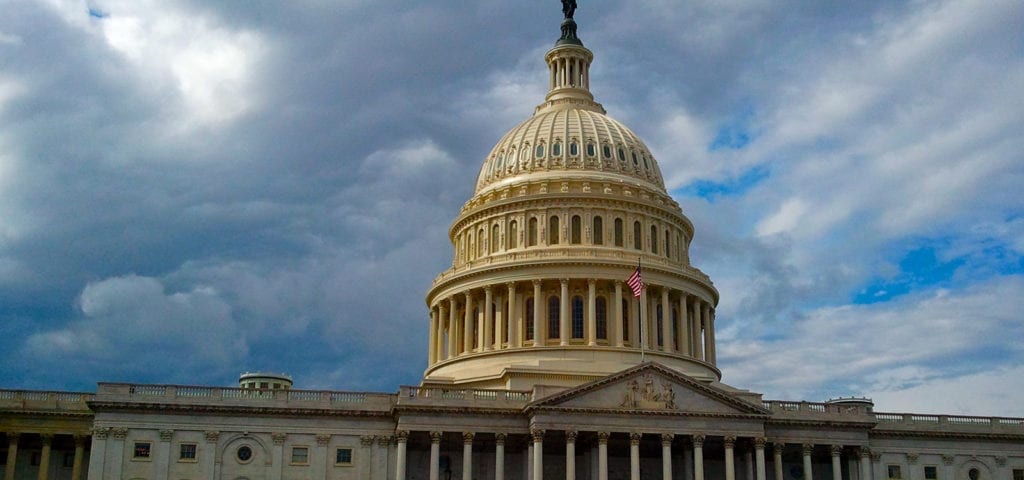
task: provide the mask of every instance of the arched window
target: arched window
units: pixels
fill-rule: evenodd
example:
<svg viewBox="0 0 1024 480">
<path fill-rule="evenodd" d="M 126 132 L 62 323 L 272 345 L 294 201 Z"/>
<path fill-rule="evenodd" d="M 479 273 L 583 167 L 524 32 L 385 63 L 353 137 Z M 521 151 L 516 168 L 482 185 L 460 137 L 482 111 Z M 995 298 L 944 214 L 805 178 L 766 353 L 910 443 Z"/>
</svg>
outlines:
<svg viewBox="0 0 1024 480">
<path fill-rule="evenodd" d="M 596 338 L 603 340 L 607 340 L 607 303 L 605 297 L 597 297 L 595 306 L 596 314 Z"/>
<path fill-rule="evenodd" d="M 577 295 L 572 298 L 572 310 L 571 314 L 572 324 L 572 338 L 577 339 L 582 339 L 584 334 L 583 301 L 582 297 Z"/>
<path fill-rule="evenodd" d="M 612 154 L 611 148 L 609 145 L 605 144 L 604 146 L 603 144 L 603 154 L 604 158 L 611 158 Z"/>
<path fill-rule="evenodd" d="M 602 217 L 598 216 L 594 216 L 592 221 L 593 239 L 593 244 L 598 245 L 603 245 L 603 222 Z"/>
<path fill-rule="evenodd" d="M 659 303 L 656 307 L 656 312 L 657 346 L 664 346 L 663 327 L 663 306 Z"/>
<path fill-rule="evenodd" d="M 615 246 L 619 247 L 623 247 L 624 244 L 623 221 L 621 218 L 616 218 L 614 221 L 614 240 Z"/>
<path fill-rule="evenodd" d="M 578 156 L 579 152 L 578 143 L 574 141 L 570 145 L 569 150 L 569 154 L 572 156 Z"/>
<path fill-rule="evenodd" d="M 571 217 L 571 244 L 581 244 L 581 218 L 578 214 Z"/>
<path fill-rule="evenodd" d="M 500 230 L 498 225 L 492 225 L 492 231 L 490 241 L 490 253 L 496 253 L 499 249 L 500 234 Z"/>
<path fill-rule="evenodd" d="M 618 155 L 618 159 L 621 161 L 625 161 L 625 155 L 624 151 L 620 146 L 617 151 Z"/>
<path fill-rule="evenodd" d="M 538 221 L 536 217 L 529 218 L 528 227 L 528 246 L 536 246 L 538 242 Z"/>
<path fill-rule="evenodd" d="M 509 224 L 507 243 L 508 249 L 518 248 L 518 224 L 516 220 L 512 220 Z"/>
<path fill-rule="evenodd" d="M 557 156 L 556 157 L 561 155 L 561 143 L 559 142 L 555 142 L 552 146 L 551 152 L 553 156 Z"/>
<path fill-rule="evenodd" d="M 530 297 L 526 299 L 524 324 L 525 322 L 525 340 L 534 340 L 534 325 L 533 321 L 534 315 L 534 297 Z"/>
<path fill-rule="evenodd" d="M 634 249 L 638 250 L 642 250 L 642 238 L 641 225 L 639 221 L 634 221 L 633 236 Z"/>
<path fill-rule="evenodd" d="M 559 216 L 552 216 L 549 218 L 548 239 L 548 245 L 557 245 L 559 242 Z"/>
<path fill-rule="evenodd" d="M 544 156 L 544 146 L 543 144 L 536 146 L 536 150 L 535 155 L 538 159 Z"/>
<path fill-rule="evenodd" d="M 549 322 L 548 327 L 548 338 L 560 338 L 560 298 L 557 296 L 553 296 L 549 298 L 548 305 L 548 318 Z"/>
<path fill-rule="evenodd" d="M 629 300 L 623 298 L 621 302 L 622 318 L 621 330 L 622 332 L 622 337 L 624 341 L 630 341 L 630 305 Z"/>
<path fill-rule="evenodd" d="M 479 348 L 479 343 L 478 326 L 480 315 L 479 309 L 475 308 L 474 307 L 473 312 L 472 333 L 472 348 Z"/>
<path fill-rule="evenodd" d="M 651 252 L 657 255 L 658 251 L 658 244 L 657 227 L 653 225 L 651 227 L 651 233 L 650 237 L 651 245 Z"/>
<path fill-rule="evenodd" d="M 479 228 L 477 235 L 477 257 L 479 258 L 484 256 L 485 240 L 485 231 L 483 228 Z"/>
<path fill-rule="evenodd" d="M 678 340 L 678 332 L 682 331 L 681 326 L 679 322 L 679 311 L 677 308 L 673 308 L 672 313 L 672 333 L 673 331 L 672 345 L 673 349 L 677 350 L 679 349 Z"/>
<path fill-rule="evenodd" d="M 596 148 L 594 144 L 588 142 L 586 146 L 586 150 L 587 156 L 591 157 L 596 156 Z"/>
<path fill-rule="evenodd" d="M 671 257 L 670 233 L 667 229 L 665 232 L 665 241 L 664 246 L 665 256 L 667 257 Z"/>
<path fill-rule="evenodd" d="M 504 153 L 500 154 L 497 159 L 497 168 L 499 171 L 503 168 L 504 162 Z"/>
</svg>

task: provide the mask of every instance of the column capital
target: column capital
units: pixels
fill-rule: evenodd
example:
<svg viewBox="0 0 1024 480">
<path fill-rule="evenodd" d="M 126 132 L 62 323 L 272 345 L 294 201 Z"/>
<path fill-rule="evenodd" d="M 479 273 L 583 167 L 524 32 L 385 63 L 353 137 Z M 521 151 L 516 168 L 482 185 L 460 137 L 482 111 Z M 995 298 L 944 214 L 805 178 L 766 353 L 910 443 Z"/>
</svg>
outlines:
<svg viewBox="0 0 1024 480">
<path fill-rule="evenodd" d="M 463 435 L 464 444 L 472 444 L 475 436 L 475 432 L 463 432 L 462 437 Z"/>
<path fill-rule="evenodd" d="M 387 446 L 393 443 L 394 443 L 394 438 L 390 436 L 379 436 L 377 437 L 376 437 L 378 445 L 381 446 Z"/>
<path fill-rule="evenodd" d="M 691 440 L 696 448 L 702 448 L 706 437 L 703 433 L 693 434 Z"/>
<path fill-rule="evenodd" d="M 486 293 L 490 293 L 493 292 L 493 286 L 491 285 L 487 285 L 483 288 Z"/>
<path fill-rule="evenodd" d="M 773 442 L 773 453 L 776 455 L 780 455 L 783 453 L 786 444 L 783 442 Z"/>
<path fill-rule="evenodd" d="M 325 446 L 330 442 L 331 436 L 331 435 L 322 434 L 316 436 L 316 439 L 318 446 Z"/>
<path fill-rule="evenodd" d="M 559 281 L 562 286 L 567 286 L 569 282 L 569 279 L 567 278 L 563 278 L 559 279 Z"/>
<path fill-rule="evenodd" d="M 174 430 L 168 429 L 164 429 L 159 431 L 159 437 L 162 442 L 170 442 L 173 436 Z"/>
<path fill-rule="evenodd" d="M 871 453 L 871 457 L 872 461 L 876 463 L 880 462 L 882 455 L 881 453 L 872 451 Z"/>
<path fill-rule="evenodd" d="M 943 454 L 942 457 L 943 464 L 949 466 L 953 465 L 955 459 L 954 455 L 948 454 Z"/>
<path fill-rule="evenodd" d="M 110 432 L 110 427 L 95 427 L 92 431 L 93 437 L 100 440 L 104 440 L 107 439 Z M 7 433 L 8 438 L 16 437 L 19 434 L 15 433 Z"/>
<path fill-rule="evenodd" d="M 865 458 L 870 458 L 871 452 L 870 448 L 863 446 L 859 447 L 857 453 L 858 453 L 858 457 L 862 459 Z"/>
<path fill-rule="evenodd" d="M 995 459 L 996 465 L 1000 467 L 1005 467 L 1007 463 L 1008 459 L 1006 456 L 996 456 Z"/>
<path fill-rule="evenodd" d="M 111 433 L 114 438 L 119 440 L 123 440 L 127 437 L 128 429 L 124 427 L 117 427 L 111 429 Z"/>
<path fill-rule="evenodd" d="M 919 456 L 917 453 L 906 453 L 906 458 L 909 464 L 913 465 L 917 463 Z"/>
<path fill-rule="evenodd" d="M 639 445 L 642 437 L 642 433 L 637 433 L 635 432 L 630 434 L 630 441 L 631 445 Z"/>
<path fill-rule="evenodd" d="M 507 287 L 510 291 L 515 289 L 516 287 L 516 282 L 507 282 L 506 285 Z"/>
<path fill-rule="evenodd" d="M 287 434 L 278 432 L 271 434 L 272 440 L 275 445 L 283 445 L 287 438 Z"/>
<path fill-rule="evenodd" d="M 843 445 L 831 445 L 830 448 L 830 452 L 833 457 L 837 457 L 841 455 L 843 449 Z"/>
<path fill-rule="evenodd" d="M 541 286 L 542 282 L 543 281 L 539 279 L 535 279 L 531 281 L 533 282 L 532 283 L 535 287 L 540 286 Z"/>
<path fill-rule="evenodd" d="M 507 434 L 499 432 L 500 433 L 495 433 L 495 440 L 496 444 L 500 445 L 504 445 L 505 443 L 507 438 Z"/>
<path fill-rule="evenodd" d="M 541 429 L 531 429 L 530 433 L 532 438 L 535 442 L 542 442 L 545 434 L 545 430 Z"/>
<path fill-rule="evenodd" d="M 565 432 L 567 443 L 575 443 L 578 436 L 578 431 L 572 430 Z"/>
<path fill-rule="evenodd" d="M 74 434 L 76 435 L 73 435 L 73 439 L 75 447 L 84 447 L 84 445 L 88 437 L 87 435 L 78 434 Z"/>
<path fill-rule="evenodd" d="M 7 438 L 9 443 L 17 443 L 21 433 L 19 432 L 12 431 L 4 433 Z M 102 430 L 101 426 L 100 428 L 94 429 L 94 433 L 96 431 Z M 104 439 L 106 434 L 106 430 L 104 430 Z"/>
<path fill-rule="evenodd" d="M 588 284 L 588 286 L 596 286 L 597 280 L 595 279 L 591 278 L 587 280 Z"/>
<path fill-rule="evenodd" d="M 39 435 L 41 442 L 44 446 L 49 446 L 51 445 L 54 438 L 54 435 L 50 433 L 43 433 Z"/>
<path fill-rule="evenodd" d="M 754 438 L 754 445 L 756 449 L 762 449 L 762 450 L 766 447 L 767 443 L 767 439 L 764 437 L 758 437 Z"/>
<path fill-rule="evenodd" d="M 615 280 L 614 283 L 617 287 L 621 287 L 622 286 L 624 282 L 621 280 Z"/>
<path fill-rule="evenodd" d="M 437 431 L 430 431 L 429 434 L 432 443 L 436 444 L 440 443 L 441 440 L 443 436 L 443 432 Z"/>
<path fill-rule="evenodd" d="M 802 451 L 803 455 L 808 456 L 812 454 L 814 448 L 814 444 L 810 443 L 805 443 L 803 444 L 802 445 Z"/>
<path fill-rule="evenodd" d="M 463 293 L 467 301 L 471 301 L 472 299 L 472 295 L 471 290 L 467 290 L 464 292 Z"/>
<path fill-rule="evenodd" d="M 360 442 L 363 447 L 369 447 L 373 445 L 375 438 L 372 436 L 364 436 L 360 437 Z"/>
<path fill-rule="evenodd" d="M 735 445 L 736 441 L 736 437 L 734 436 L 725 436 L 723 440 L 725 448 L 733 448 Z"/>
<path fill-rule="evenodd" d="M 663 433 L 665 434 L 661 434 L 661 439 L 663 446 L 667 446 L 671 445 L 675 435 L 671 433 Z"/>
<path fill-rule="evenodd" d="M 610 433 L 608 432 L 603 432 L 603 431 L 597 433 L 598 437 L 598 443 L 601 444 L 607 445 L 608 441 L 609 441 Z"/>
</svg>

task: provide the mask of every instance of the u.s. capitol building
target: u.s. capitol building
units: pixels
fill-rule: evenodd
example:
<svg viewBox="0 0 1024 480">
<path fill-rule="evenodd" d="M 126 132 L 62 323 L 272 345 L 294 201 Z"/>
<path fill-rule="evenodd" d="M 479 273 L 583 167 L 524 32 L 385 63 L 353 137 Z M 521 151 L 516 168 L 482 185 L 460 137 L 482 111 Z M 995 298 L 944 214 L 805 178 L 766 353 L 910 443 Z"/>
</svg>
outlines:
<svg viewBox="0 0 1024 480">
<path fill-rule="evenodd" d="M 822 402 L 764 400 L 761 395 L 725 384 L 716 365 L 715 316 L 718 294 L 709 277 L 692 265 L 688 250 L 696 229 L 667 192 L 656 159 L 635 132 L 609 116 L 590 92 L 591 51 L 578 39 L 571 9 L 562 24 L 562 36 L 544 58 L 550 69 L 548 93 L 532 116 L 510 130 L 484 159 L 473 193 L 451 226 L 454 264 L 435 279 L 425 299 L 430 311 L 427 367 L 421 385 L 400 387 L 397 393 L 311 391 L 293 387 L 290 377 L 263 373 L 243 374 L 237 388 L 100 383 L 95 393 L 0 390 L 0 453 L 5 479 L 273 480 L 306 479 L 438 480 L 442 479 L 921 480 L 1024 480 L 1024 419 L 876 412 L 870 399 L 843 398 Z M 626 281 L 640 264 L 643 285 Z"/>
</svg>

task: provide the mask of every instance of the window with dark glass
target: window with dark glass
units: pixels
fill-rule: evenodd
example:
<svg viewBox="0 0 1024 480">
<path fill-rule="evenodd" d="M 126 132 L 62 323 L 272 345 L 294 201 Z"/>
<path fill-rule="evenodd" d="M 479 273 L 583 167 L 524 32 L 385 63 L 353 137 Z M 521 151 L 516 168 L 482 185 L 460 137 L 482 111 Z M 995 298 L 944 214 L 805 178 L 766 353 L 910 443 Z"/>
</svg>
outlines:
<svg viewBox="0 0 1024 480">
<path fill-rule="evenodd" d="M 578 214 L 571 217 L 571 244 L 581 244 L 581 218 Z"/>
<path fill-rule="evenodd" d="M 582 339 L 584 334 L 584 329 L 583 300 L 581 296 L 573 296 L 572 301 L 572 338 L 577 339 Z"/>
<path fill-rule="evenodd" d="M 549 319 L 548 332 L 548 338 L 556 338 L 560 337 L 560 300 L 558 296 L 553 296 L 549 298 L 548 305 L 548 315 Z"/>
<path fill-rule="evenodd" d="M 671 256 L 670 251 L 671 253 L 670 240 L 670 232 L 666 230 L 665 235 L 664 251 L 666 257 L 670 257 Z"/>
<path fill-rule="evenodd" d="M 492 228 L 490 243 L 490 253 L 496 253 L 499 249 L 499 242 L 500 238 L 499 235 L 500 230 L 498 225 L 494 225 Z"/>
<path fill-rule="evenodd" d="M 597 297 L 595 305 L 596 327 L 596 336 L 598 339 L 607 340 L 607 300 L 603 297 Z"/>
<path fill-rule="evenodd" d="M 656 314 L 657 346 L 664 346 L 663 327 L 663 306 L 659 303 L 656 307 Z"/>
<path fill-rule="evenodd" d="M 902 479 L 901 469 L 900 465 L 888 465 L 887 468 L 888 479 Z"/>
<path fill-rule="evenodd" d="M 614 238 L 615 246 L 620 247 L 624 246 L 623 220 L 620 218 L 616 218 L 614 222 Z"/>
<path fill-rule="evenodd" d="M 309 452 L 308 447 L 292 447 L 291 454 L 291 464 L 307 464 L 309 459 L 308 456 Z"/>
<path fill-rule="evenodd" d="M 676 332 L 680 332 L 679 313 L 678 309 L 672 308 L 672 333 L 673 331 L 672 345 L 674 349 L 679 349 L 678 340 L 677 341 L 678 335 Z"/>
<path fill-rule="evenodd" d="M 924 476 L 925 480 L 938 480 L 937 470 L 937 466 L 924 466 Z"/>
<path fill-rule="evenodd" d="M 633 236 L 634 249 L 638 250 L 642 250 L 642 238 L 641 225 L 639 221 L 634 221 Z"/>
<path fill-rule="evenodd" d="M 236 454 L 236 458 L 241 462 L 247 462 L 251 460 L 253 455 L 252 449 L 248 446 L 242 446 L 237 449 Z"/>
<path fill-rule="evenodd" d="M 603 245 L 603 221 L 601 216 L 595 216 L 592 221 L 593 239 L 593 243 L 596 245 Z"/>
<path fill-rule="evenodd" d="M 151 454 L 151 443 L 147 442 L 134 442 L 133 457 L 136 458 L 149 458 Z"/>
<path fill-rule="evenodd" d="M 182 443 L 179 447 L 179 460 L 196 460 L 197 446 L 198 445 L 190 443 Z"/>
<path fill-rule="evenodd" d="M 633 152 L 632 155 L 632 161 L 634 165 L 634 166 L 638 166 L 639 164 L 637 156 L 635 152 Z"/>
<path fill-rule="evenodd" d="M 538 145 L 536 148 L 535 155 L 538 159 L 544 156 L 544 145 Z"/>
<path fill-rule="evenodd" d="M 623 341 L 630 341 L 630 315 L 629 300 L 623 298 L 621 302 L 622 316 L 622 321 L 621 328 Z"/>
<path fill-rule="evenodd" d="M 651 241 L 651 252 L 657 255 L 658 251 L 658 241 L 657 230 L 656 226 L 651 225 L 651 233 L 650 237 Z"/>
<path fill-rule="evenodd" d="M 478 324 L 478 320 L 480 317 L 480 313 L 478 308 L 474 308 L 472 316 L 472 348 L 479 348 Z"/>
<path fill-rule="evenodd" d="M 603 152 L 604 158 L 611 158 L 611 147 L 607 145 L 603 145 Z"/>
<path fill-rule="evenodd" d="M 624 151 L 621 147 L 617 149 L 618 157 L 618 158 L 620 161 L 624 161 L 625 159 L 625 155 Z"/>
<path fill-rule="evenodd" d="M 587 146 L 587 155 L 591 157 L 595 156 L 596 154 L 596 149 L 594 144 L 592 143 L 588 143 Z"/>
<path fill-rule="evenodd" d="M 536 246 L 538 242 L 538 222 L 537 218 L 530 218 L 528 224 L 528 246 Z"/>
<path fill-rule="evenodd" d="M 526 299 L 526 312 L 524 321 L 525 325 L 525 340 L 534 340 L 534 324 L 533 320 L 534 316 L 534 299 L 531 297 Z"/>
<path fill-rule="evenodd" d="M 346 465 L 352 463 L 352 449 L 348 448 L 337 448 L 336 451 L 336 464 L 341 465 Z"/>
<path fill-rule="evenodd" d="M 509 249 L 518 248 L 518 226 L 517 221 L 513 220 L 509 225 L 507 244 Z"/>
<path fill-rule="evenodd" d="M 560 156 L 561 154 L 561 142 L 557 142 L 552 145 L 552 155 L 555 156 Z"/>
<path fill-rule="evenodd" d="M 579 156 L 578 145 L 576 142 L 572 142 L 569 148 L 569 152 L 571 156 Z"/>
<path fill-rule="evenodd" d="M 552 216 L 549 218 L 548 239 L 548 245 L 555 245 L 559 243 L 559 216 Z"/>
</svg>

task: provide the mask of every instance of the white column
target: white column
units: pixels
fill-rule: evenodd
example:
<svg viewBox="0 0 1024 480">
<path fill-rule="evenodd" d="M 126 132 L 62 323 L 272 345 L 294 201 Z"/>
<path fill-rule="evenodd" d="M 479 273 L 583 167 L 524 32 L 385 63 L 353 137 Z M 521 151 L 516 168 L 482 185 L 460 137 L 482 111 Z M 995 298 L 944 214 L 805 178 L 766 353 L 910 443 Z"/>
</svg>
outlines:
<svg viewBox="0 0 1024 480">
<path fill-rule="evenodd" d="M 360 473 L 358 477 L 362 479 L 368 479 L 372 478 L 372 448 L 374 441 L 374 436 L 363 436 L 360 438 L 361 452 L 359 466 L 358 466 Z M 283 461 L 283 451 L 282 455 L 277 458 L 274 463 L 276 465 L 281 465 Z M 279 471 L 281 467 L 277 467 L 274 471 Z M 282 434 L 282 445 L 284 440 Z M 277 439 L 275 439 L 275 444 L 277 443 Z"/>
<path fill-rule="evenodd" d="M 89 466 L 87 474 L 88 480 L 105 478 L 104 476 L 107 440 L 111 428 L 98 427 L 93 429 Z M 15 438 L 13 447 L 8 452 L 8 468 L 11 473 L 9 478 L 5 476 L 5 480 L 13 480 L 13 469 L 14 461 L 10 456 L 16 454 L 17 441 Z M 9 440 L 12 434 L 8 433 Z"/>
<path fill-rule="evenodd" d="M 505 449 L 506 433 L 495 433 L 495 440 L 496 444 L 495 453 L 495 480 L 504 480 L 505 456 Z"/>
<path fill-rule="evenodd" d="M 575 451 L 575 444 L 578 432 L 574 431 L 565 431 L 566 438 L 565 477 L 566 480 L 575 480 L 575 463 L 576 458 Z"/>
<path fill-rule="evenodd" d="M 702 313 L 702 317 L 704 321 L 705 334 L 704 335 L 704 358 L 706 362 L 713 364 L 713 347 L 714 343 L 712 319 L 710 313 L 710 308 L 708 304 L 701 304 Z"/>
<path fill-rule="evenodd" d="M 784 478 L 782 460 L 782 454 L 786 444 L 777 442 L 773 444 L 773 467 L 775 476 L 775 480 L 785 480 Z"/>
<path fill-rule="evenodd" d="M 630 480 L 640 480 L 640 469 L 639 446 L 642 436 L 640 433 L 630 433 L 630 459 L 631 473 Z"/>
<path fill-rule="evenodd" d="M 6 434 L 8 441 L 8 449 L 4 476 L 4 480 L 14 480 L 15 471 L 18 447 L 18 442 L 21 434 L 17 432 L 7 432 Z M 95 435 L 97 437 L 105 443 L 106 435 L 105 430 L 101 437 L 98 430 Z M 100 475 L 94 478 L 101 478 L 103 472 L 100 472 Z M 95 463 L 98 463 L 102 468 L 102 460 Z"/>
<path fill-rule="evenodd" d="M 449 298 L 448 323 L 448 339 L 447 358 L 450 359 L 454 358 L 458 349 L 457 344 L 457 315 L 456 310 L 457 310 L 454 298 Z M 445 309 L 442 303 L 442 313 Z"/>
<path fill-rule="evenodd" d="M 766 480 L 765 447 L 767 442 L 765 438 L 759 437 L 754 440 L 755 450 L 756 474 L 756 480 Z"/>
<path fill-rule="evenodd" d="M 533 280 L 534 292 L 533 301 L 534 299 L 533 326 L 534 346 L 540 346 L 544 344 L 544 338 L 542 324 L 542 318 L 541 314 L 545 307 L 545 303 L 543 298 L 541 280 Z"/>
<path fill-rule="evenodd" d="M 692 303 L 693 307 L 692 312 L 693 348 L 693 357 L 701 361 L 704 357 L 702 342 L 702 311 L 699 298 L 694 297 Z"/>
<path fill-rule="evenodd" d="M 811 457 L 813 450 L 814 445 L 809 443 L 805 443 L 802 447 L 803 461 L 803 478 L 806 480 L 813 480 L 812 463 L 812 459 Z"/>
<path fill-rule="evenodd" d="M 462 479 L 472 479 L 472 448 L 474 433 L 472 432 L 464 432 L 463 435 L 464 443 L 463 456 Z"/>
<path fill-rule="evenodd" d="M 471 353 L 473 348 L 474 329 L 473 328 L 475 319 L 473 317 L 473 299 L 470 291 L 466 291 L 464 294 L 465 298 L 465 308 L 462 334 L 463 340 L 463 354 Z"/>
<path fill-rule="evenodd" d="M 531 433 L 533 441 L 533 471 L 532 480 L 543 480 L 543 439 L 545 431 L 540 429 L 533 429 Z"/>
<path fill-rule="evenodd" d="M 528 442 L 526 459 L 525 472 L 524 477 L 528 480 L 533 480 L 534 447 L 534 445 L 532 442 Z"/>
<path fill-rule="evenodd" d="M 672 466 L 671 447 L 674 436 L 673 434 L 661 434 L 662 446 L 662 463 L 663 469 L 662 476 L 663 480 L 672 480 Z"/>
<path fill-rule="evenodd" d="M 499 292 L 495 297 L 494 301 L 496 309 L 494 321 L 495 325 L 494 336 L 494 350 L 500 350 L 505 348 L 505 340 L 507 339 L 509 344 L 511 344 L 511 338 L 508 334 L 507 324 L 509 323 L 506 313 L 506 305 L 502 295 Z"/>
<path fill-rule="evenodd" d="M 396 480 L 405 480 L 406 472 L 407 440 L 409 432 L 400 430 L 396 432 L 396 440 L 397 446 L 395 476 Z"/>
<path fill-rule="evenodd" d="M 567 279 L 560 279 L 560 345 L 564 346 L 568 345 L 571 332 L 570 328 L 569 290 L 568 288 L 569 280 Z"/>
<path fill-rule="evenodd" d="M 669 289 L 665 287 L 662 287 L 661 292 L 662 314 L 662 336 L 663 342 L 661 350 L 668 352 L 672 351 L 672 344 L 673 336 L 671 308 L 669 301 Z"/>
<path fill-rule="evenodd" d="M 491 350 L 496 335 L 494 335 L 494 319 L 492 306 L 493 302 L 493 289 L 490 285 L 484 288 L 485 292 L 484 307 L 484 324 L 482 329 L 484 338 L 480 345 L 480 351 Z"/>
<path fill-rule="evenodd" d="M 717 350 L 715 329 L 715 310 L 709 307 L 710 334 L 711 340 L 710 344 L 711 348 L 711 362 L 713 365 L 717 365 Z"/>
<path fill-rule="evenodd" d="M 521 335 L 523 330 L 517 310 L 517 301 L 516 284 L 510 281 L 507 285 L 508 290 L 507 299 L 508 305 L 507 332 L 509 346 L 518 348 L 523 346 Z"/>
<path fill-rule="evenodd" d="M 598 450 L 599 454 L 598 463 L 598 480 L 608 480 L 608 449 L 609 432 L 598 432 Z"/>
<path fill-rule="evenodd" d="M 110 445 L 110 455 L 111 461 L 108 469 L 110 478 L 119 479 L 122 471 L 124 458 L 124 443 L 127 433 L 127 428 L 120 427 L 111 429 L 111 435 L 114 439 Z M 213 466 L 211 457 L 207 464 L 207 470 L 209 478 L 213 478 Z"/>
<path fill-rule="evenodd" d="M 596 280 L 592 279 L 588 279 L 588 309 L 586 334 L 587 340 L 589 346 L 597 346 L 597 340 L 596 301 Z"/>
<path fill-rule="evenodd" d="M 724 439 L 724 448 L 725 476 L 726 480 L 735 480 L 735 472 L 734 447 L 736 438 L 733 436 L 726 436 Z"/>
<path fill-rule="evenodd" d="M 82 474 L 82 465 L 84 454 L 84 445 L 87 437 L 83 435 L 74 435 L 73 439 L 75 448 L 73 461 L 72 472 L 71 476 L 72 480 L 81 480 Z"/>
<path fill-rule="evenodd" d="M 430 311 L 430 320 L 428 354 L 428 366 L 433 365 L 437 360 L 437 340 L 439 336 L 437 332 L 438 328 L 438 317 L 437 312 L 433 307 Z"/>
<path fill-rule="evenodd" d="M 953 480 L 954 476 L 954 469 L 953 465 L 955 460 L 955 455 L 943 454 L 942 459 L 944 466 L 944 471 L 945 469 L 943 480 Z M 868 456 L 868 471 L 871 472 L 870 463 L 870 457 L 872 457 L 871 452 L 865 449 L 865 453 L 862 454 L 862 459 Z M 870 480 L 873 476 L 870 472 L 866 478 Z M 863 467 L 864 460 L 862 460 L 862 469 Z"/>
<path fill-rule="evenodd" d="M 830 449 L 832 464 L 832 476 L 833 480 L 842 480 L 841 467 L 841 455 L 843 447 L 840 445 L 832 445 Z"/>
<path fill-rule="evenodd" d="M 694 472 L 694 480 L 704 480 L 703 457 L 703 443 L 706 437 L 702 434 L 693 435 L 692 441 L 694 446 L 693 450 Z"/>
<path fill-rule="evenodd" d="M 40 459 L 40 463 L 38 469 L 38 474 L 37 478 L 40 480 L 48 480 L 48 472 L 50 460 L 53 435 L 51 434 L 41 434 L 40 437 L 42 445 Z"/>
<path fill-rule="evenodd" d="M 676 333 L 679 339 L 678 347 L 681 353 L 688 355 L 692 355 L 692 346 L 689 332 L 690 324 L 688 314 L 688 310 L 687 297 L 685 293 L 680 294 L 678 309 L 679 307 L 679 327 L 680 331 Z"/>
<path fill-rule="evenodd" d="M 614 340 L 614 345 L 620 348 L 624 346 L 623 336 L 622 321 L 624 313 L 622 309 L 622 281 L 615 281 L 615 289 L 613 310 L 614 312 L 613 321 L 610 322 L 609 329 Z"/>
<path fill-rule="evenodd" d="M 435 342 L 435 351 L 434 362 L 436 363 L 444 360 L 446 356 L 444 352 L 445 336 L 445 325 L 446 319 L 444 310 L 438 305 L 435 312 L 437 321 L 436 325 Z"/>
<path fill-rule="evenodd" d="M 861 447 L 858 452 L 859 456 L 859 460 L 860 480 L 872 480 L 870 458 L 870 450 L 865 447 Z M 945 477 L 944 480 L 953 480 L 949 477 Z"/>
<path fill-rule="evenodd" d="M 159 440 L 160 438 L 159 448 L 154 451 L 155 457 L 154 461 L 155 467 L 155 476 L 156 480 L 167 480 L 169 473 L 169 469 L 171 450 L 171 442 L 173 435 L 173 430 L 159 430 Z"/>
<path fill-rule="evenodd" d="M 438 431 L 431 431 L 430 436 L 431 441 L 430 452 L 429 480 L 440 480 L 439 470 L 440 450 L 440 443 L 443 433 Z"/>
</svg>

